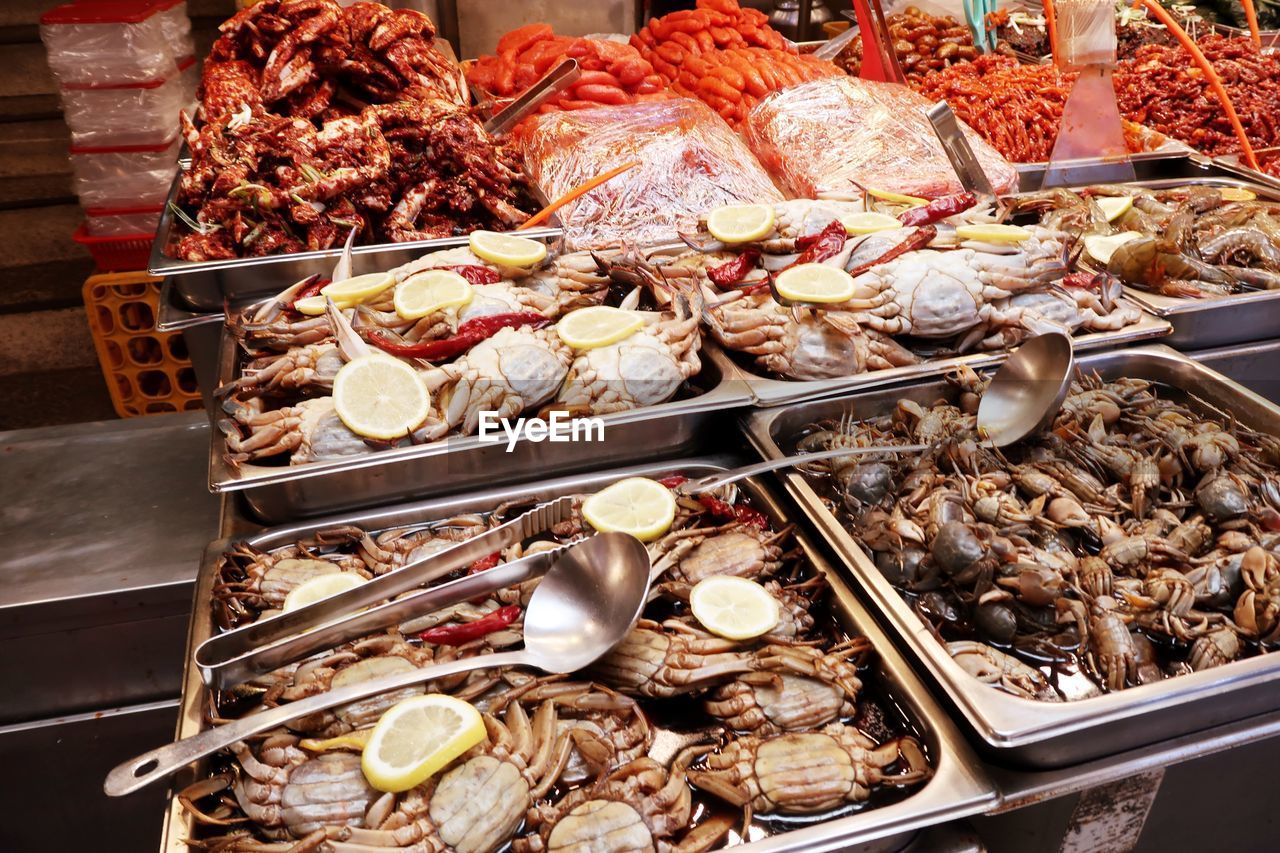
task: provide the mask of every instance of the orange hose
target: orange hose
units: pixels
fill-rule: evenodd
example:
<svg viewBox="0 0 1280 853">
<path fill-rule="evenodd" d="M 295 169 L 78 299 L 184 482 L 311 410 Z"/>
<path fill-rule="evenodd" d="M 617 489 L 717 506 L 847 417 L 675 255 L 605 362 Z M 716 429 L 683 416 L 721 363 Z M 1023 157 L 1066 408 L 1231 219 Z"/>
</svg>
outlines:
<svg viewBox="0 0 1280 853">
<path fill-rule="evenodd" d="M 1056 35 L 1057 31 L 1056 26 L 1056 19 L 1054 7 L 1054 0 L 1042 0 L 1043 9 L 1045 15 L 1046 25 L 1050 48 L 1055 66 L 1060 66 L 1059 57 L 1059 48 Z"/>
<path fill-rule="evenodd" d="M 1156 0 L 1142 0 L 1150 13 L 1156 17 L 1193 57 L 1204 72 L 1213 90 L 1223 106 L 1227 116 L 1241 144 L 1243 154 L 1247 163 L 1251 168 L 1261 171 L 1259 164 L 1236 111 L 1219 76 L 1211 64 L 1186 32 Z"/>
<path fill-rule="evenodd" d="M 535 214 L 515 229 L 520 230 L 534 227 L 547 219 L 557 210 L 611 179 L 639 165 L 641 161 L 631 161 L 597 176 L 570 190 Z"/>
<path fill-rule="evenodd" d="M 1252 40 L 1255 47 L 1261 51 L 1261 45 L 1260 34 L 1257 20 L 1256 11 L 1253 0 L 1241 0 L 1245 12 L 1251 35 Z"/>
</svg>

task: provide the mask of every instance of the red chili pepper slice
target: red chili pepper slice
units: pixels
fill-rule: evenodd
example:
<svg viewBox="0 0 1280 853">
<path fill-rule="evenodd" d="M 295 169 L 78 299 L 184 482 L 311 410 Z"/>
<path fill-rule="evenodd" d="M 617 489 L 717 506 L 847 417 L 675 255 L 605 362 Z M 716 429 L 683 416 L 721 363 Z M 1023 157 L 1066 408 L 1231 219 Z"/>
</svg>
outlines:
<svg viewBox="0 0 1280 853">
<path fill-rule="evenodd" d="M 438 626 L 421 632 L 418 637 L 427 642 L 442 645 L 459 645 L 482 637 L 510 626 L 520 616 L 522 609 L 517 605 L 509 605 L 498 609 L 476 621 L 452 625 Z"/>
<path fill-rule="evenodd" d="M 296 312 L 296 303 L 302 299 L 318 295 L 323 287 L 327 286 L 332 280 L 315 274 L 312 281 L 299 290 L 293 299 L 287 306 L 288 310 Z"/>
<path fill-rule="evenodd" d="M 839 220 L 833 220 L 816 235 L 802 237 L 797 240 L 797 246 L 803 250 L 792 266 L 808 263 L 818 263 L 836 255 L 842 250 L 847 240 L 848 235 L 844 225 Z"/>
<path fill-rule="evenodd" d="M 444 268 L 459 274 L 471 284 L 490 284 L 499 282 L 501 277 L 498 271 L 488 267 L 476 265 L 456 265 Z"/>
<path fill-rule="evenodd" d="M 473 574 L 489 570 L 497 566 L 501 558 L 501 552 L 494 552 L 488 556 L 475 561 L 468 570 L 468 574 Z"/>
<path fill-rule="evenodd" d="M 966 191 L 960 193 L 940 197 L 931 201 L 926 205 L 907 210 L 898 216 L 899 221 L 906 226 L 922 226 L 930 224 L 973 207 L 977 202 L 977 197 L 974 193 Z"/>
<path fill-rule="evenodd" d="M 754 268 L 760 257 L 760 251 L 755 249 L 746 249 L 736 258 L 721 265 L 707 269 L 707 276 L 715 284 L 724 287 L 730 286 L 739 282 Z"/>
<path fill-rule="evenodd" d="M 733 520 L 762 529 L 766 529 L 770 526 L 767 517 L 758 511 L 745 505 L 731 505 L 724 501 L 708 495 L 703 495 L 698 497 L 699 502 L 715 517 L 724 520 Z"/>
<path fill-rule="evenodd" d="M 922 227 L 879 257 L 856 267 L 849 271 L 850 275 L 855 277 L 877 266 L 888 262 L 907 252 L 922 248 L 928 245 L 937 236 L 937 228 L 931 225 Z"/>
<path fill-rule="evenodd" d="M 689 477 L 682 475 L 672 475 L 658 480 L 657 481 L 659 484 L 669 489 L 674 489 L 683 484 L 689 481 Z"/>
<path fill-rule="evenodd" d="M 449 338 L 412 344 L 399 343 L 389 339 L 385 330 L 378 329 L 369 334 L 368 341 L 384 351 L 396 356 L 434 361 L 450 358 L 465 352 L 473 346 L 494 335 L 503 328 L 532 327 L 536 329 L 545 327 L 553 321 L 537 312 L 515 312 L 474 318 L 461 323 L 456 334 Z"/>
</svg>

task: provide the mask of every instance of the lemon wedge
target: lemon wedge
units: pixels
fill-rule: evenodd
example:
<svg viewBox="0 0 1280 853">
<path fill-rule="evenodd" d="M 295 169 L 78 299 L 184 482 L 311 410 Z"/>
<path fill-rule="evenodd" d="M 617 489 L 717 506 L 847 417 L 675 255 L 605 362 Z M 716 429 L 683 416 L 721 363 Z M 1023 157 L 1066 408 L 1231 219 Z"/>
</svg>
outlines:
<svg viewBox="0 0 1280 853">
<path fill-rule="evenodd" d="M 643 327 L 644 323 L 642 316 L 635 312 L 607 306 L 592 306 L 573 311 L 563 317 L 556 325 L 556 333 L 564 343 L 577 350 L 587 350 L 606 346 L 625 339 Z"/>
<path fill-rule="evenodd" d="M 775 210 L 771 205 L 752 204 L 748 205 L 728 205 L 719 207 L 711 211 L 707 218 L 707 229 L 716 239 L 726 243 L 742 243 L 761 239 L 773 230 L 775 219 Z"/>
<path fill-rule="evenodd" d="M 1242 187 L 1228 186 L 1218 187 L 1221 196 L 1225 201 L 1236 202 L 1251 201 L 1257 198 L 1256 193 L 1248 189 Z"/>
<path fill-rule="evenodd" d="M 469 241 L 471 251 L 482 259 L 498 265 L 516 267 L 530 267 L 542 261 L 547 255 L 547 248 L 544 243 L 530 239 L 497 232 L 479 230 L 471 233 Z"/>
<path fill-rule="evenodd" d="M 1104 265 L 1108 263 L 1115 250 L 1125 243 L 1143 236 L 1140 232 L 1132 231 L 1126 231 L 1111 235 L 1087 235 L 1084 239 L 1084 248 L 1090 256 Z"/>
<path fill-rule="evenodd" d="M 326 310 L 327 300 L 325 295 L 316 295 L 296 300 L 293 305 L 294 309 L 303 314 L 312 316 L 316 316 L 324 314 Z M 340 309 L 352 307 L 352 305 L 345 302 L 340 302 L 335 300 L 335 305 Z"/>
<path fill-rule="evenodd" d="M 900 204 L 914 206 L 919 206 L 928 204 L 928 200 L 923 198 L 882 190 L 871 188 L 865 188 L 866 194 L 879 200 L 894 204 Z"/>
<path fill-rule="evenodd" d="M 362 769 L 371 786 L 383 792 L 402 792 L 419 785 L 460 755 L 486 739 L 486 729 L 480 713 L 469 703 L 444 694 L 428 694 L 400 701 L 384 713 L 374 728 L 363 751 Z"/>
<path fill-rule="evenodd" d="M 402 318 L 415 320 L 444 309 L 465 306 L 473 297 L 472 286 L 464 277 L 452 271 L 433 269 L 412 276 L 401 283 L 394 292 L 393 301 L 396 313 Z"/>
<path fill-rule="evenodd" d="M 841 303 L 853 297 L 855 290 L 853 278 L 842 269 L 819 263 L 808 263 L 794 266 L 783 271 L 776 276 L 774 284 L 778 294 L 789 300 L 811 303 Z"/>
<path fill-rule="evenodd" d="M 846 215 L 840 219 L 849 235 L 861 235 L 886 230 L 902 228 L 902 223 L 895 217 L 882 213 L 867 211 Z"/>
<path fill-rule="evenodd" d="M 340 307 L 350 307 L 375 297 L 396 283 L 395 275 L 388 272 L 361 275 L 331 283 L 323 287 L 320 292 L 322 296 L 326 296 L 333 300 Z"/>
<path fill-rule="evenodd" d="M 1025 228 L 1013 225 L 991 223 L 985 224 L 962 225 L 956 227 L 956 239 L 963 241 L 970 240 L 988 243 L 1012 243 L 1021 242 L 1032 237 L 1032 232 Z"/>
<path fill-rule="evenodd" d="M 359 729 L 343 735 L 326 739 L 310 738 L 305 738 L 299 741 L 299 745 L 302 749 L 312 752 L 323 752 L 342 749 L 349 749 L 355 751 L 362 751 L 366 747 L 373 732 L 373 728 Z"/>
<path fill-rule="evenodd" d="M 1133 198 L 1129 196 L 1109 196 L 1094 198 L 1106 218 L 1107 222 L 1113 222 L 1121 217 L 1133 207 Z"/>
<path fill-rule="evenodd" d="M 297 586 L 286 595 L 282 608 L 283 612 L 288 612 L 357 587 L 365 583 L 365 579 L 354 572 L 338 572 L 316 576 Z"/>
<path fill-rule="evenodd" d="M 365 437 L 387 440 L 402 437 L 424 422 L 430 411 L 430 398 L 425 385 L 416 371 L 406 363 L 383 355 L 368 355 L 351 360 L 339 370 L 334 380 L 333 399 L 337 415 L 352 432 Z"/>
<path fill-rule="evenodd" d="M 582 515 L 595 530 L 602 532 L 625 532 L 643 541 L 651 541 L 666 533 L 674 521 L 676 502 L 670 490 L 651 479 L 637 477 L 621 480 L 590 496 L 582 504 Z"/>
<path fill-rule="evenodd" d="M 695 617 L 708 631 L 731 640 L 747 640 L 766 634 L 778 624 L 780 614 L 778 602 L 759 584 L 747 579 L 730 575 L 713 575 L 697 583 L 690 593 L 690 607 Z"/>
</svg>

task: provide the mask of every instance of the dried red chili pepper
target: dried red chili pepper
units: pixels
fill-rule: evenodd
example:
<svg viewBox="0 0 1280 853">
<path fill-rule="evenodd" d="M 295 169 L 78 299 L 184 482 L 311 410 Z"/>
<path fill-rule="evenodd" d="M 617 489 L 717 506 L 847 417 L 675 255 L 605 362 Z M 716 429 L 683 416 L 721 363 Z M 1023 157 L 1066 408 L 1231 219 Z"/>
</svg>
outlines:
<svg viewBox="0 0 1280 853">
<path fill-rule="evenodd" d="M 522 609 L 517 604 L 502 607 L 475 621 L 452 625 L 438 626 L 421 632 L 418 637 L 424 641 L 440 645 L 459 645 L 485 636 L 508 627 L 521 615 Z"/>
<path fill-rule="evenodd" d="M 497 566 L 501 558 L 501 552 L 494 552 L 488 556 L 475 561 L 469 568 L 468 574 L 474 574 L 489 570 Z"/>
<path fill-rule="evenodd" d="M 290 311 L 297 311 L 296 304 L 299 300 L 318 295 L 323 287 L 327 286 L 332 281 L 315 273 L 314 275 L 310 277 L 310 281 L 303 286 L 289 303 L 287 307 Z"/>
<path fill-rule="evenodd" d="M 925 226 L 973 207 L 977 202 L 977 197 L 974 193 L 966 191 L 937 198 L 931 201 L 926 205 L 907 210 L 898 216 L 899 221 L 906 226 Z"/>
<path fill-rule="evenodd" d="M 931 225 L 925 225 L 879 257 L 873 260 L 860 265 L 849 271 L 851 276 L 857 276 L 877 266 L 888 262 L 907 252 L 922 248 L 928 245 L 937 236 L 937 228 Z"/>
<path fill-rule="evenodd" d="M 434 361 L 449 358 L 460 354 L 505 328 L 529 327 L 542 328 L 550 324 L 550 319 L 535 312 L 515 312 L 474 318 L 461 323 L 456 334 L 449 338 L 412 344 L 399 343 L 388 339 L 386 330 L 377 329 L 367 337 L 370 343 L 382 350 L 396 356 Z"/>
<path fill-rule="evenodd" d="M 734 259 L 718 266 L 707 269 L 707 276 L 714 283 L 722 287 L 730 286 L 739 282 L 754 268 L 760 257 L 760 252 L 755 249 L 747 249 Z"/>
<path fill-rule="evenodd" d="M 731 505 L 724 501 L 709 495 L 700 495 L 697 500 L 709 511 L 711 515 L 719 519 L 736 521 L 766 530 L 769 526 L 768 518 L 758 511 L 743 504 Z"/>
<path fill-rule="evenodd" d="M 499 282 L 501 277 L 498 271 L 488 267 L 477 265 L 456 265 L 443 268 L 460 275 L 471 284 L 490 284 Z"/>
<path fill-rule="evenodd" d="M 683 484 L 688 482 L 689 478 L 683 475 L 673 475 L 668 477 L 657 480 L 659 484 L 669 489 L 674 489 Z"/>
<path fill-rule="evenodd" d="M 847 240 L 848 235 L 845 226 L 839 220 L 833 220 L 817 234 L 797 239 L 797 247 L 803 250 L 792 266 L 808 263 L 818 263 L 836 255 L 842 250 Z"/>
</svg>

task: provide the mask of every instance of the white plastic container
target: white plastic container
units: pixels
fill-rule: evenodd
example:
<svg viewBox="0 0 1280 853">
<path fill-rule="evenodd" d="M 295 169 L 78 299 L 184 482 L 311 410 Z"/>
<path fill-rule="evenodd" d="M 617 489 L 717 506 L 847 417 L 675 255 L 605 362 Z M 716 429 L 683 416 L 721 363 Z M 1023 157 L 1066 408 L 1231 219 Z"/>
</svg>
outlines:
<svg viewBox="0 0 1280 853">
<path fill-rule="evenodd" d="M 188 14 L 186 0 L 161 0 L 158 16 L 171 53 L 177 60 L 187 57 L 194 57 L 195 49 L 191 31 L 191 22 Z"/>
<path fill-rule="evenodd" d="M 86 230 L 89 235 L 96 237 L 131 237 L 155 235 L 163 206 L 147 206 L 149 207 L 86 208 Z"/>
<path fill-rule="evenodd" d="M 162 144 L 171 139 L 178 129 L 180 111 L 189 106 L 188 80 L 175 68 L 167 78 L 143 82 L 120 84 L 80 84 L 64 85 L 60 90 L 65 120 L 71 130 L 73 146 L 126 146 Z"/>
<path fill-rule="evenodd" d="M 173 77 L 177 71 L 175 57 L 192 52 L 190 48 L 172 45 L 170 39 L 179 36 L 171 14 L 160 15 L 174 5 L 172 0 L 104 0 L 100 2 L 64 4 L 46 12 L 41 18 L 41 37 L 46 47 L 50 66 L 62 85 L 106 85 L 145 82 Z"/>
<path fill-rule="evenodd" d="M 180 139 L 175 136 L 161 144 L 111 147 L 73 146 L 69 151 L 74 174 L 73 187 L 85 208 L 151 207 L 163 205 L 177 168 Z"/>
</svg>

